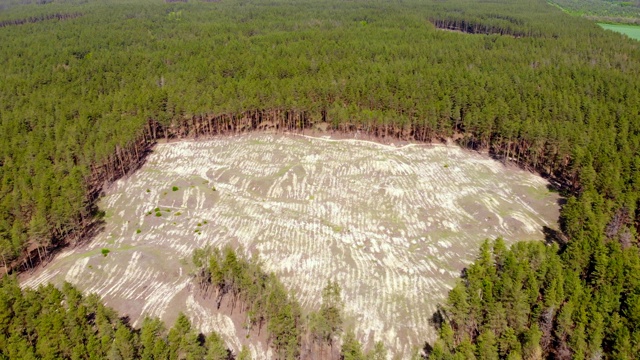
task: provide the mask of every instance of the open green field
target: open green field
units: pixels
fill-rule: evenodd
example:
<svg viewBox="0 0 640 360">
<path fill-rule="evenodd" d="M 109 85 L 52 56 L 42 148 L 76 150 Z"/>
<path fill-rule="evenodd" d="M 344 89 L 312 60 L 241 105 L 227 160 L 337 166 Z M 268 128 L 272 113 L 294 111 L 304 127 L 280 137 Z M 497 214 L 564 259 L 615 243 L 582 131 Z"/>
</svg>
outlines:
<svg viewBox="0 0 640 360">
<path fill-rule="evenodd" d="M 634 25 L 620 24 L 616 24 L 598 23 L 602 28 L 624 34 L 631 38 L 636 40 L 640 40 L 640 26 Z"/>
</svg>

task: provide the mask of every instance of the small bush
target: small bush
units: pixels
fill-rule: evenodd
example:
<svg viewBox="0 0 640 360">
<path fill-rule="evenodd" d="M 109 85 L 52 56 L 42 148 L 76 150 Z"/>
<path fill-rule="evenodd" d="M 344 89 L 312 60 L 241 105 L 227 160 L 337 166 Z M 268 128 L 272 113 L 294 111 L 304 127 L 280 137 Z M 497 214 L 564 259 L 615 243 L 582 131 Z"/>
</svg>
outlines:
<svg viewBox="0 0 640 360">
<path fill-rule="evenodd" d="M 150 189 L 146 189 L 146 192 L 149 193 L 150 193 Z"/>
<path fill-rule="evenodd" d="M 173 186 L 172 188 L 172 192 L 173 190 L 174 192 L 179 190 L 180 189 L 176 186 Z"/>
<path fill-rule="evenodd" d="M 160 209 L 161 208 L 157 207 L 153 210 L 156 212 L 160 211 Z"/>
<path fill-rule="evenodd" d="M 199 227 L 203 224 L 200 223 L 198 223 L 197 226 Z"/>
<path fill-rule="evenodd" d="M 212 188 L 213 191 L 217 191 L 216 187 L 215 186 L 213 187 Z"/>
<path fill-rule="evenodd" d="M 137 229 L 136 232 L 136 234 L 140 234 L 141 233 L 141 229 Z"/>
<path fill-rule="evenodd" d="M 159 211 L 158 210 L 155 214 L 156 217 L 161 217 L 162 215 L 163 214 Z"/>
<path fill-rule="evenodd" d="M 104 258 L 105 257 L 110 253 L 110 250 L 106 248 L 102 248 L 101 251 L 101 252 Z"/>
<path fill-rule="evenodd" d="M 181 212 L 177 212 L 176 211 L 175 216 L 180 216 L 181 214 Z"/>
</svg>

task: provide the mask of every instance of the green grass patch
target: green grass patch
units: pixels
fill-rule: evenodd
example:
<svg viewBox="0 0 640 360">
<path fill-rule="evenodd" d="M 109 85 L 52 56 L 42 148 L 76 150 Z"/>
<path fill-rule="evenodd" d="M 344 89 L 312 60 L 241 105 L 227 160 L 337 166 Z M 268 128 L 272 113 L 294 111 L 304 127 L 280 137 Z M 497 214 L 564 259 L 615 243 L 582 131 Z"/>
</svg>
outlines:
<svg viewBox="0 0 640 360">
<path fill-rule="evenodd" d="M 620 33 L 625 35 L 632 39 L 640 40 L 640 26 L 636 25 L 620 24 L 616 24 L 598 23 L 598 25 L 605 29 Z"/>
</svg>

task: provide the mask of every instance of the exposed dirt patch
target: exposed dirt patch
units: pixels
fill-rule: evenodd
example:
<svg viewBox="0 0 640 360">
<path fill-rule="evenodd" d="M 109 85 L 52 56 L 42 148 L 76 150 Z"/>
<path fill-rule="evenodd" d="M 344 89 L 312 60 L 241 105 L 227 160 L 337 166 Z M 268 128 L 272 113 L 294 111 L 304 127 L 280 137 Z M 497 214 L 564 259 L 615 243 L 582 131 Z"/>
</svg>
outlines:
<svg viewBox="0 0 640 360">
<path fill-rule="evenodd" d="M 249 342 L 255 358 L 269 358 L 263 341 L 246 341 L 241 319 L 215 309 L 198 296 L 190 284 L 189 259 L 193 250 L 208 244 L 219 246 L 230 243 L 243 245 L 247 254 L 258 253 L 269 271 L 276 272 L 306 307 L 318 306 L 322 289 L 329 277 L 341 282 L 348 315 L 364 341 L 383 340 L 394 354 L 407 356 L 412 348 L 436 335 L 427 323 L 437 304 L 442 302 L 464 266 L 475 258 L 480 241 L 502 235 L 509 242 L 544 238 L 543 225 L 555 229 L 558 216 L 557 195 L 548 191 L 546 181 L 528 172 L 507 167 L 487 157 L 449 145 L 385 145 L 369 141 L 258 134 L 201 141 L 183 141 L 157 145 L 146 164 L 131 177 L 115 182 L 99 205 L 107 212 L 105 230 L 85 247 L 67 250 L 22 283 L 29 287 L 43 283 L 69 281 L 85 291 L 99 293 L 107 304 L 130 316 L 136 325 L 144 314 L 158 316 L 172 323 L 178 311 L 184 311 L 203 332 L 219 331 L 233 349 Z M 106 257 L 101 254 L 102 247 L 111 250 Z"/>
</svg>

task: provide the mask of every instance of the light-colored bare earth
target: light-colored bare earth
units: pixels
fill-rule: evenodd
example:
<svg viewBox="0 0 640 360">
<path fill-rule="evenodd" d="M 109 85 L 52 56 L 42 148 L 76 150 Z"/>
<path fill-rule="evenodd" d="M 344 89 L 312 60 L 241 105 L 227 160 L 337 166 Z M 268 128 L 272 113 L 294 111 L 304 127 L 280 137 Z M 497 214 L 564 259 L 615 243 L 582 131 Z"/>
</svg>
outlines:
<svg viewBox="0 0 640 360">
<path fill-rule="evenodd" d="M 347 314 L 362 341 L 383 340 L 392 353 L 407 357 L 413 348 L 436 336 L 428 320 L 454 284 L 464 266 L 473 260 L 482 239 L 504 236 L 509 244 L 518 240 L 543 239 L 542 226 L 556 227 L 558 215 L 557 196 L 547 190 L 547 182 L 531 173 L 507 167 L 487 157 L 450 145 L 386 145 L 364 141 L 257 134 L 200 141 L 186 141 L 157 145 L 144 166 L 131 177 L 116 182 L 99 204 L 106 213 L 105 230 L 84 247 L 68 250 L 23 283 L 27 286 L 67 280 L 87 292 L 97 292 L 109 305 L 130 316 L 136 326 L 143 315 L 159 316 L 171 324 L 179 311 L 184 311 L 203 332 L 219 331 L 234 350 L 247 343 L 243 330 L 226 315 L 218 314 L 194 294 L 188 275 L 192 250 L 207 245 L 242 244 L 247 254 L 258 253 L 268 271 L 275 271 L 306 307 L 313 308 L 319 306 L 321 290 L 330 277 L 341 283 Z M 255 358 L 271 358 L 263 343 L 249 343 Z M 103 247 L 112 251 L 105 257 L 100 252 Z"/>
</svg>

